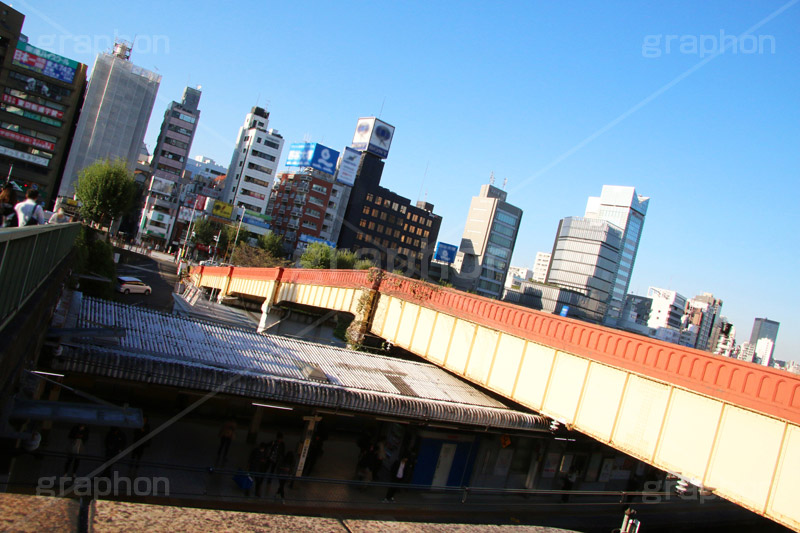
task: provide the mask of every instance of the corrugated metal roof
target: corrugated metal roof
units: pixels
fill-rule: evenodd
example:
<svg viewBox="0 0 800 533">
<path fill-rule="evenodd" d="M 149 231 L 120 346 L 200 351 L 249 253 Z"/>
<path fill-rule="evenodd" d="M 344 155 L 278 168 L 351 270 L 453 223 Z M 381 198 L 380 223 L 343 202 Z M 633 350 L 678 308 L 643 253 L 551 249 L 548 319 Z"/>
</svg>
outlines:
<svg viewBox="0 0 800 533">
<path fill-rule="evenodd" d="M 513 429 L 545 429 L 548 425 L 545 417 L 512 410 L 471 385 L 430 364 L 403 360 L 271 335 L 260 335 L 254 332 L 160 313 L 151 310 L 83 297 L 77 326 L 88 328 L 101 325 L 126 328 L 126 335 L 111 342 L 88 339 L 64 351 L 63 366 L 67 369 L 128 379 L 203 390 L 216 390 L 250 397 L 426 420 Z M 328 382 L 308 377 L 302 369 L 308 365 L 321 369 Z"/>
</svg>

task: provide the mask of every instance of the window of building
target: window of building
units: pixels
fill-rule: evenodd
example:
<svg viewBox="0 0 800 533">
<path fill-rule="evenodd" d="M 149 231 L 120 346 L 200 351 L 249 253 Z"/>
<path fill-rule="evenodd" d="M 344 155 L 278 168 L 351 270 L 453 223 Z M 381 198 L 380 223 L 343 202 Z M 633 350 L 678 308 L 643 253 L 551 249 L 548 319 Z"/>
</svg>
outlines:
<svg viewBox="0 0 800 533">
<path fill-rule="evenodd" d="M 264 140 L 263 144 L 271 148 L 276 149 L 276 150 L 280 148 L 280 146 L 278 143 L 267 140 Z"/>
<path fill-rule="evenodd" d="M 305 213 L 309 216 L 316 218 L 320 218 L 321 214 L 318 210 L 306 208 Z"/>
<path fill-rule="evenodd" d="M 380 220 L 385 221 L 386 221 L 387 217 L 387 213 L 385 212 L 381 212 L 380 215 Z"/>
<path fill-rule="evenodd" d="M 313 191 L 318 193 L 327 195 L 328 193 L 328 189 L 322 185 L 314 184 L 313 183 L 312 188 Z"/>
<path fill-rule="evenodd" d="M 405 214 L 407 211 L 407 207 L 405 205 L 401 205 L 400 208 L 400 212 L 401 214 Z"/>
<path fill-rule="evenodd" d="M 371 212 L 372 217 L 377 218 L 378 218 L 379 214 L 378 210 L 373 208 Z"/>
<path fill-rule="evenodd" d="M 377 232 L 379 233 L 383 233 L 384 229 L 384 225 L 380 224 L 378 224 L 377 227 Z"/>
<path fill-rule="evenodd" d="M 391 201 L 389 199 L 385 199 L 383 204 L 385 208 L 386 207 L 390 207 L 391 205 Z"/>
<path fill-rule="evenodd" d="M 391 208 L 393 209 L 391 210 L 397 211 L 399 207 L 399 204 L 397 202 L 393 202 Z"/>
<path fill-rule="evenodd" d="M 370 230 L 374 230 L 375 228 L 375 223 L 373 222 L 369 222 L 368 225 L 368 229 Z"/>
<path fill-rule="evenodd" d="M 366 219 L 362 219 L 364 218 L 360 219 L 359 226 L 362 227 L 362 228 L 367 226 L 367 222 Z"/>
<path fill-rule="evenodd" d="M 379 205 L 381 205 L 382 201 L 382 197 L 378 196 L 377 196 L 375 200 L 375 203 Z"/>
<path fill-rule="evenodd" d="M 370 193 L 369 192 L 366 196 L 366 201 L 371 202 L 373 201 L 374 195 Z"/>
</svg>

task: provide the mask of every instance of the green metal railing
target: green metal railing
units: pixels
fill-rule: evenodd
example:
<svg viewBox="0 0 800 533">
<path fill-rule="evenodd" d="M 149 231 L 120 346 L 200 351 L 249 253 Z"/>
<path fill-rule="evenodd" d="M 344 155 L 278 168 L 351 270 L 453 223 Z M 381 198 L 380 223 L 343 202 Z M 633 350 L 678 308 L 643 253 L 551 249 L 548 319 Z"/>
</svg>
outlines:
<svg viewBox="0 0 800 533">
<path fill-rule="evenodd" d="M 68 223 L 26 227 L 0 229 L 0 332 L 4 329 L 9 322 L 53 272 L 72 249 L 81 227 L 81 223 Z"/>
</svg>

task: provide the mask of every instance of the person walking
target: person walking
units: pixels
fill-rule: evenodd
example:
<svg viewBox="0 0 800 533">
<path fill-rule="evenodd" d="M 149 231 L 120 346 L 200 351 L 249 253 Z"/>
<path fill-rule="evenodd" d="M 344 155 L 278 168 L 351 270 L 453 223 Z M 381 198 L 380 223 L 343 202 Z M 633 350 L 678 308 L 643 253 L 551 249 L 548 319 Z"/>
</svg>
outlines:
<svg viewBox="0 0 800 533">
<path fill-rule="evenodd" d="M 110 428 L 105 439 L 105 450 L 106 452 L 105 459 L 107 463 L 105 470 L 104 468 L 103 476 L 110 477 L 112 467 L 114 466 L 115 462 L 109 462 L 126 448 L 127 440 L 124 434 L 120 428 L 115 426 Z"/>
<path fill-rule="evenodd" d="M 225 422 L 220 430 L 219 435 L 220 440 L 216 457 L 215 466 L 224 466 L 225 462 L 226 462 L 231 443 L 234 439 L 237 425 L 234 419 L 230 419 Z"/>
<path fill-rule="evenodd" d="M 282 502 L 285 500 L 285 487 L 289 477 L 291 475 L 295 460 L 293 451 L 289 450 L 284 455 L 277 470 L 277 474 L 280 476 L 278 488 L 275 496 L 280 498 Z"/>
<path fill-rule="evenodd" d="M 413 468 L 411 461 L 407 454 L 401 457 L 402 458 L 394 463 L 391 472 L 391 477 L 390 481 L 393 483 L 405 483 L 410 479 Z M 398 489 L 395 485 L 388 488 L 384 501 L 385 502 L 395 502 L 394 496 Z"/>
<path fill-rule="evenodd" d="M 267 443 L 263 442 L 251 451 L 248 463 L 250 474 L 254 479 L 255 491 L 255 496 L 259 497 L 261 493 L 261 488 L 268 465 L 268 460 Z M 245 492 L 246 496 L 250 497 L 250 487 Z"/>
<path fill-rule="evenodd" d="M 11 184 L 6 184 L 0 192 L 0 227 L 18 227 L 16 212 L 14 208 L 17 203 L 17 198 L 15 190 Z"/>
<path fill-rule="evenodd" d="M 34 225 L 41 225 L 45 223 L 45 218 L 43 209 L 37 202 L 40 192 L 36 189 L 29 189 L 26 194 L 26 200 L 18 203 L 14 206 L 19 227 Z"/>
<path fill-rule="evenodd" d="M 268 444 L 267 451 L 267 467 L 265 471 L 271 474 L 275 473 L 279 465 L 285 454 L 285 445 L 282 432 L 278 432 L 275 439 Z"/>
<path fill-rule="evenodd" d="M 80 461 L 80 455 L 84 448 L 89 435 L 88 427 L 84 424 L 78 424 L 72 427 L 68 435 L 69 443 L 68 456 L 64 468 L 64 477 L 75 477 Z"/>
<path fill-rule="evenodd" d="M 48 224 L 65 223 L 70 221 L 70 217 L 66 215 L 65 211 L 63 207 L 59 207 L 56 213 L 53 214 L 48 221 Z"/>
<path fill-rule="evenodd" d="M 138 469 L 140 461 L 146 447 L 150 446 L 150 440 L 149 440 L 140 444 L 131 452 L 131 458 L 132 462 L 131 469 L 134 473 Z M 147 437 L 152 429 L 147 418 L 143 416 L 143 427 L 134 429 L 133 434 L 133 442 L 134 444 L 138 443 Z"/>
</svg>

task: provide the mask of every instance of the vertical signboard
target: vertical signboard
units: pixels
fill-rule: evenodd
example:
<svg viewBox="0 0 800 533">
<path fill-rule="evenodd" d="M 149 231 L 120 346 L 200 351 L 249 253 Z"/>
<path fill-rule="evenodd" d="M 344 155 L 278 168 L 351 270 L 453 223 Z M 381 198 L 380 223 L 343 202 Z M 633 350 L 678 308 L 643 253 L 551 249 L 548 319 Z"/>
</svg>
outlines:
<svg viewBox="0 0 800 533">
<path fill-rule="evenodd" d="M 356 178 L 361 155 L 358 151 L 350 147 L 346 147 L 342 155 L 336 180 L 344 185 L 353 186 Z"/>
</svg>

